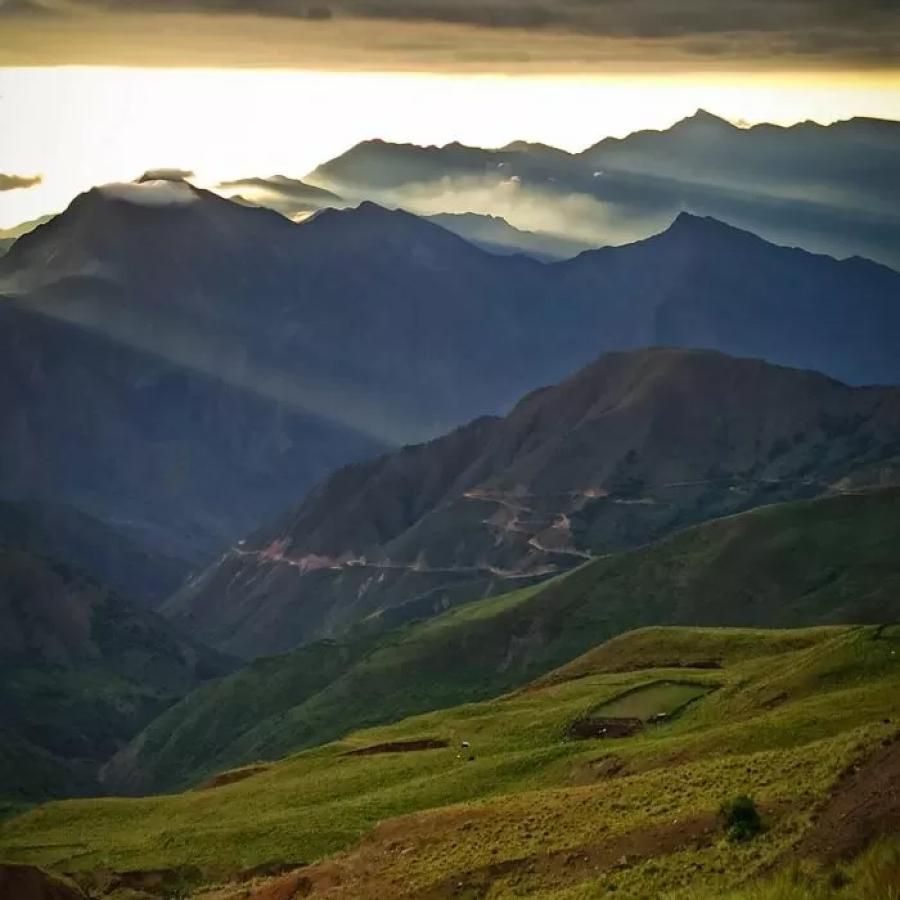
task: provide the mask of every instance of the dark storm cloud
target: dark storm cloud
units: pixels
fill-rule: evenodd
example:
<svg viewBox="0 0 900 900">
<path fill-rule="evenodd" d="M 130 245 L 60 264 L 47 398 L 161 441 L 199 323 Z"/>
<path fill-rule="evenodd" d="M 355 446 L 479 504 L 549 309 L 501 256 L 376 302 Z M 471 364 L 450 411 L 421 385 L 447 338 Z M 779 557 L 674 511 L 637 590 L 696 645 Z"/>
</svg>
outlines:
<svg viewBox="0 0 900 900">
<path fill-rule="evenodd" d="M 18 189 L 25 189 L 39 185 L 43 180 L 42 175 L 28 176 L 24 176 L 0 173 L 0 191 L 8 191 Z"/>
<path fill-rule="evenodd" d="M 417 24 L 423 27 L 466 26 L 487 31 L 522 30 L 559 35 L 563 39 L 600 39 L 610 43 L 610 54 L 621 55 L 615 48 L 641 56 L 658 52 L 685 59 L 779 60 L 790 56 L 837 64 L 897 67 L 900 56 L 900 4 L 895 0 L 324 0 L 92 0 L 0 0 L 0 9 L 25 13 L 29 9 L 84 9 L 104 12 L 155 13 L 246 14 L 262 18 L 283 17 L 310 23 L 367 19 Z M 513 55 L 529 52 L 526 39 L 509 37 Z M 422 38 L 408 33 L 404 38 L 414 44 Z M 408 56 L 423 52 L 412 47 L 404 49 Z"/>
<path fill-rule="evenodd" d="M 5 15 L 17 15 L 40 14 L 55 11 L 53 7 L 49 7 L 37 0 L 0 0 L 0 16 Z"/>
<path fill-rule="evenodd" d="M 857 57 L 895 65 L 900 55 L 900 6 L 893 0 L 778 0 L 567 0 L 537 3 L 522 0 L 346 0 L 334 8 L 342 13 L 375 18 L 466 24 L 492 28 L 518 28 L 552 30 L 605 38 L 668 41 L 689 55 L 766 55 L 771 49 L 779 53 L 794 48 L 799 52 L 851 58 Z"/>
</svg>

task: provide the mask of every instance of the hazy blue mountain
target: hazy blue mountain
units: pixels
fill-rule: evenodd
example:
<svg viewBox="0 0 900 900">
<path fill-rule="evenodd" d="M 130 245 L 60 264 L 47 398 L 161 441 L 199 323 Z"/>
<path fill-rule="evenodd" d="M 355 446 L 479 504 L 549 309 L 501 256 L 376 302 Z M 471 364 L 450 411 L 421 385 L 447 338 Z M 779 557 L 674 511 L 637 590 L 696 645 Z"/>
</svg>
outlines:
<svg viewBox="0 0 900 900">
<path fill-rule="evenodd" d="M 507 255 L 519 253 L 545 262 L 571 258 L 592 247 L 589 243 L 560 238 L 553 235 L 517 229 L 500 217 L 465 213 L 452 214 L 444 213 L 424 217 L 489 252 L 502 255 Z"/>
<path fill-rule="evenodd" d="M 152 605 L 167 596 L 186 578 L 190 568 L 188 561 L 183 558 L 148 552 L 137 541 L 73 507 L 59 504 L 30 502 L 0 502 L 0 544 L 8 548 L 16 548 L 51 559 L 88 574 L 123 595 Z"/>
<path fill-rule="evenodd" d="M 8 302 L 0 306 L 0 393 L 4 403 L 0 474 L 0 492 L 5 498 L 43 506 L 67 504 L 103 522 L 151 560 L 146 583 L 137 578 L 129 583 L 134 596 L 153 594 L 162 571 L 153 569 L 159 556 L 176 561 L 178 567 L 203 563 L 222 546 L 278 512 L 298 486 L 302 490 L 341 462 L 378 452 L 384 444 L 249 388 L 244 388 L 83 327 Z"/>
<path fill-rule="evenodd" d="M 773 245 L 712 220 L 683 215 L 666 231 L 638 244 L 584 253 L 572 260 L 548 265 L 527 258 L 489 254 L 433 223 L 368 203 L 349 210 L 324 210 L 300 226 L 267 209 L 245 207 L 184 183 L 152 182 L 97 189 L 77 198 L 66 212 L 19 239 L 1 264 L 0 394 L 3 400 L 0 496 L 74 505 L 168 556 L 195 560 L 265 523 L 335 467 L 382 451 L 388 446 L 427 439 L 477 415 L 503 412 L 527 390 L 557 381 L 604 350 L 660 345 L 702 346 L 826 372 L 849 383 L 900 382 L 900 274 L 863 260 L 839 261 Z"/>
<path fill-rule="evenodd" d="M 900 180 L 900 123 L 859 117 L 827 126 L 807 122 L 789 127 L 765 124 L 743 129 L 700 110 L 665 131 L 639 131 L 622 139 L 606 139 L 578 154 L 518 141 L 494 151 L 451 144 L 444 147 L 422 147 L 367 140 L 316 169 L 307 179 L 353 198 L 368 198 L 426 213 L 467 211 L 503 216 L 514 226 L 598 245 L 626 243 L 658 231 L 682 209 L 715 217 L 773 240 L 840 257 L 862 255 L 900 269 L 900 207 L 895 198 Z"/>
</svg>

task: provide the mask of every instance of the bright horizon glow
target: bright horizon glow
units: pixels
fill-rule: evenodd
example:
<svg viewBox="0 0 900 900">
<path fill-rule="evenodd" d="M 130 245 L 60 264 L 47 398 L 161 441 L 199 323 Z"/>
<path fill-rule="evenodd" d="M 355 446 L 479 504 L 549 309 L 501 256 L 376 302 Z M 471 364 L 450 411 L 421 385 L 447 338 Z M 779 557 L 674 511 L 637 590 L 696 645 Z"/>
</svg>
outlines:
<svg viewBox="0 0 900 900">
<path fill-rule="evenodd" d="M 455 141 L 485 147 L 499 147 L 513 140 L 538 141 L 575 152 L 607 136 L 622 137 L 638 129 L 666 127 L 702 108 L 737 123 L 771 122 L 784 125 L 810 119 L 825 124 L 858 115 L 900 119 L 900 76 L 887 73 L 767 73 L 576 76 L 325 72 L 271 69 L 50 67 L 0 69 L 0 173 L 44 176 L 38 187 L 0 192 L 0 227 L 10 227 L 43 214 L 60 211 L 77 194 L 97 184 L 132 180 L 151 167 L 177 167 L 194 171 L 196 184 L 211 186 L 221 180 L 278 174 L 301 178 L 318 165 L 366 138 L 439 145 Z"/>
</svg>

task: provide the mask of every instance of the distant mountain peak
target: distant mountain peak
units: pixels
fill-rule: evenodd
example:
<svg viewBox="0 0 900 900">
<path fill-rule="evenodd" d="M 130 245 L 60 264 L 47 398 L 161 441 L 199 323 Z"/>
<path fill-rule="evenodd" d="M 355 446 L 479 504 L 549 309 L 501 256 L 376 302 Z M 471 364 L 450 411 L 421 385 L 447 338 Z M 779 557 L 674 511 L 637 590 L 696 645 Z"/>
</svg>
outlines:
<svg viewBox="0 0 900 900">
<path fill-rule="evenodd" d="M 420 218 L 401 209 L 385 207 L 373 201 L 364 200 L 355 207 L 349 207 L 341 209 L 333 208 L 326 208 L 319 211 L 306 221 L 311 222 L 322 222 L 326 221 L 372 225 L 388 227 L 396 227 L 399 223 L 409 221 L 422 222 Z"/>
<path fill-rule="evenodd" d="M 507 144 L 500 148 L 500 152 L 541 153 L 553 153 L 566 155 L 566 151 L 545 143 L 523 140 L 516 140 Z"/>
<path fill-rule="evenodd" d="M 757 240 L 763 240 L 756 235 L 714 217 L 697 214 L 683 210 L 676 217 L 667 230 L 662 233 L 709 235 L 715 234 L 728 235 L 745 235 L 750 236 Z"/>
<path fill-rule="evenodd" d="M 671 227 L 688 228 L 705 227 L 711 225 L 726 227 L 731 228 L 727 224 L 711 216 L 699 215 L 683 209 L 674 219 Z"/>
<path fill-rule="evenodd" d="M 402 210 L 388 208 L 370 200 L 364 200 L 354 210 L 357 215 L 372 218 L 378 218 L 395 217 L 404 214 Z"/>
<path fill-rule="evenodd" d="M 200 195 L 190 184 L 183 180 L 157 179 L 143 179 L 135 182 L 110 183 L 95 189 L 102 197 L 122 201 L 141 206 L 178 206 L 190 204 L 200 199 Z"/>
<path fill-rule="evenodd" d="M 679 121 L 672 126 L 674 128 L 697 127 L 697 126 L 710 127 L 715 127 L 730 130 L 736 130 L 736 126 L 727 120 L 711 113 L 699 107 L 694 114 Z"/>
<path fill-rule="evenodd" d="M 340 209 L 330 208 L 319 211 L 304 222 L 302 226 L 323 229 L 319 234 L 330 234 L 332 229 L 339 229 L 334 234 L 335 238 L 343 240 L 347 235 L 352 234 L 374 240 L 383 241 L 392 239 L 403 242 L 422 239 L 434 241 L 450 242 L 473 249 L 471 245 L 462 238 L 436 223 L 400 208 L 391 209 L 367 200 L 355 207 Z"/>
<path fill-rule="evenodd" d="M 186 181 L 174 181 L 158 179 L 132 182 L 115 182 L 93 187 L 75 197 L 61 217 L 70 218 L 90 212 L 96 213 L 115 207 L 123 206 L 159 208 L 186 207 L 212 196 L 206 191 L 196 188 Z"/>
</svg>

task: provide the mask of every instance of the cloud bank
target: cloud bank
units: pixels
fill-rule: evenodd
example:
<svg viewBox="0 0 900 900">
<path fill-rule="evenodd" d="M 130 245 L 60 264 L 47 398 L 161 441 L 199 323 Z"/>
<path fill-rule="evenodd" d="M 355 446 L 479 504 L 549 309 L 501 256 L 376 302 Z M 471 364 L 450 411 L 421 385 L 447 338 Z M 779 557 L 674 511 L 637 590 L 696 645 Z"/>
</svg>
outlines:
<svg viewBox="0 0 900 900">
<path fill-rule="evenodd" d="M 158 168 L 148 170 L 141 175 L 136 181 L 140 183 L 156 181 L 182 182 L 194 177 L 194 172 L 189 170 L 174 168 Z"/>
<path fill-rule="evenodd" d="M 154 207 L 186 205 L 195 202 L 197 197 L 191 186 L 184 182 L 161 180 L 146 181 L 130 183 L 111 183 L 98 188 L 105 196 L 138 205 Z"/>
<path fill-rule="evenodd" d="M 342 207 L 347 205 L 338 194 L 280 174 L 268 177 L 251 177 L 221 182 L 215 188 L 226 196 L 274 209 L 290 217 L 295 217 L 310 213 L 326 207 Z"/>
<path fill-rule="evenodd" d="M 565 47 L 578 65 L 662 59 L 697 64 L 757 62 L 775 68 L 791 65 L 900 70 L 900 5 L 891 0 L 608 0 L 294 0 L 0 0 L 0 9 L 22 23 L 68 18 L 98 35 L 109 30 L 114 19 L 127 31 L 126 18 L 143 15 L 193 15 L 219 20 L 243 18 L 291 20 L 297 30 L 284 34 L 284 46 L 271 47 L 271 56 L 291 63 L 290 41 L 304 40 L 318 47 L 321 58 L 349 58 L 364 41 L 364 36 L 342 27 L 352 21 L 383 22 L 413 27 L 394 31 L 393 51 L 398 68 L 431 62 L 437 65 L 521 66 L 563 57 Z M 216 25 L 216 39 L 226 42 L 257 41 L 252 27 L 231 31 Z M 211 35 L 173 33 L 171 53 L 192 40 L 207 54 Z M 478 40 L 478 32 L 506 32 L 504 41 Z M 538 34 L 558 38 L 536 44 L 527 36 Z M 371 33 L 375 44 L 390 38 Z M 297 61 L 307 50 L 301 43 Z"/>
<path fill-rule="evenodd" d="M 12 174 L 6 174 L 0 173 L 0 191 L 6 191 L 31 188 L 41 184 L 43 180 L 43 176 L 39 175 L 31 176 L 24 176 Z"/>
</svg>

